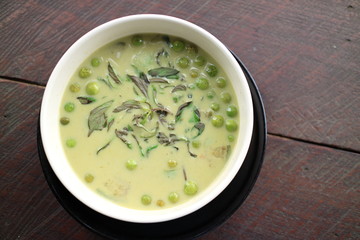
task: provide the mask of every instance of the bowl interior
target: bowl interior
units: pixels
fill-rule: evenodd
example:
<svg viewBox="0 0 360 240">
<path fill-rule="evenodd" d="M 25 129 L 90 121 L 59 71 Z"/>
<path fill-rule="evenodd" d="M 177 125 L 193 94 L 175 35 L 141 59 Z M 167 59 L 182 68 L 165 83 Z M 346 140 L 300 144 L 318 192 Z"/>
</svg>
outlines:
<svg viewBox="0 0 360 240">
<path fill-rule="evenodd" d="M 46 87 L 41 108 L 40 122 L 41 134 L 45 152 L 50 164 L 58 178 L 73 195 L 89 207 L 107 216 L 124 221 L 145 223 L 152 222 L 161 222 L 181 217 L 195 211 L 208 203 L 221 193 L 231 181 L 239 170 L 248 150 L 252 134 L 253 122 L 253 108 L 250 91 L 244 74 L 235 59 L 226 47 L 212 35 L 200 27 L 180 19 L 168 16 L 144 14 L 125 17 L 108 22 L 90 31 L 72 45 L 59 61 L 52 73 Z M 143 211 L 125 208 L 109 201 L 98 195 L 92 191 L 80 181 L 67 160 L 63 151 L 58 123 L 60 106 L 63 94 L 71 77 L 81 63 L 92 53 L 99 48 L 117 39 L 139 33 L 157 33 L 178 36 L 199 46 L 212 56 L 221 66 L 232 83 L 235 90 L 240 113 L 239 136 L 234 150 L 231 157 L 220 174 L 209 187 L 190 200 L 178 206 L 161 210 Z"/>
</svg>

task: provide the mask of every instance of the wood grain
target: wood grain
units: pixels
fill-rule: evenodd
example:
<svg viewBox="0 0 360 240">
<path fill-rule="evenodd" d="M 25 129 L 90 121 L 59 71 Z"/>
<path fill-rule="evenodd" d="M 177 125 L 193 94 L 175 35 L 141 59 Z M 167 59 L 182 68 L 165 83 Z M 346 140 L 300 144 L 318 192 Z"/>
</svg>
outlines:
<svg viewBox="0 0 360 240">
<path fill-rule="evenodd" d="M 270 135 L 268 141 L 267 152 L 259 178 L 252 192 L 244 203 L 226 223 L 204 235 L 200 239 L 353 239 L 358 239 L 360 235 L 360 171 L 359 154 L 308 144 Z M 36 129 L 43 88 L 36 86 L 4 80 L 0 80 L 2 105 L 1 109 L 0 182 L 0 239 L 103 239 L 77 222 L 64 210 L 50 190 L 43 175 L 37 153 L 36 138 Z"/>
<path fill-rule="evenodd" d="M 327 1 L 283 1 L 279 0 L 269 1 L 258 0 L 252 1 L 183 0 L 179 1 L 109 1 L 66 1 L 32 0 L 24 3 L 6 0 L 0 2 L 0 34 L 3 38 L 0 42 L 0 76 L 21 79 L 44 86 L 52 70 L 64 52 L 81 36 L 93 28 L 112 19 L 128 15 L 142 13 L 154 13 L 171 15 L 191 21 L 208 30 L 222 41 L 242 59 L 257 81 L 265 102 L 269 131 L 274 134 L 351 150 L 356 152 L 360 151 L 360 110 L 360 67 L 360 2 L 355 0 L 339 1 L 335 0 Z"/>
<path fill-rule="evenodd" d="M 80 224 L 69 215 L 56 200 L 44 178 L 37 153 L 36 136 L 37 122 L 43 91 L 52 70 L 64 52 L 80 37 L 93 28 L 112 19 L 133 14 L 146 13 L 166 14 L 188 20 L 206 29 L 218 38 L 242 60 L 254 77 L 263 97 L 267 116 L 269 137 L 264 165 L 254 189 L 246 201 L 227 222 L 200 238 L 205 240 L 230 239 L 360 239 L 360 62 L 360 2 L 356 0 L 321 0 L 317 1 L 301 0 L 244 1 L 230 0 L 173 0 L 137 1 L 85 0 L 65 1 L 35 0 L 21 1 L 1 0 L 0 5 L 0 221 L 0 239 L 103 239 Z"/>
</svg>

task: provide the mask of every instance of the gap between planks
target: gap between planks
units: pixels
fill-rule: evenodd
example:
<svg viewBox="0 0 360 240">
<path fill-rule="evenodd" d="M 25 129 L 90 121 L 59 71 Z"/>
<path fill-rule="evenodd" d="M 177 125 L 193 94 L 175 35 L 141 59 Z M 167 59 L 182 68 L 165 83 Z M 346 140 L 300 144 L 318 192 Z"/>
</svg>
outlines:
<svg viewBox="0 0 360 240">
<path fill-rule="evenodd" d="M 329 144 L 316 142 L 314 141 L 306 140 L 298 138 L 275 133 L 267 132 L 268 135 L 282 138 L 299 142 L 318 146 L 325 147 L 333 149 L 338 150 L 349 152 L 357 154 L 360 154 L 360 150 L 356 150 L 349 148 L 336 146 L 336 145 Z M 45 85 L 40 84 L 36 82 L 28 80 L 13 77 L 1 76 L 0 77 L 0 78 L 9 81 L 19 82 L 22 83 L 39 87 L 45 88 Z"/>
</svg>

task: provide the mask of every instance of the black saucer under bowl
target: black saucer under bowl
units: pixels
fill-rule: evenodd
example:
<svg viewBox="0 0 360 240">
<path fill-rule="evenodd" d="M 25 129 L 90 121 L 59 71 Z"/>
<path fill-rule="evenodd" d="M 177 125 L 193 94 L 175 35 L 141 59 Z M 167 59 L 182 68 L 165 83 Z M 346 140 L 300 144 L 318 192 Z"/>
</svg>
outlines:
<svg viewBox="0 0 360 240">
<path fill-rule="evenodd" d="M 237 56 L 234 55 L 245 74 L 251 91 L 254 108 L 254 125 L 252 138 L 249 150 L 241 168 L 231 183 L 218 197 L 202 208 L 193 213 L 177 219 L 165 222 L 144 224 L 127 222 L 114 219 L 103 215 L 91 209 L 82 203 L 69 192 L 61 183 L 51 168 L 44 151 L 39 126 L 37 136 L 39 157 L 45 177 L 51 189 L 59 202 L 69 213 L 73 217 L 86 227 L 104 237 L 111 239 L 193 239 L 207 232 L 223 223 L 237 210 L 247 197 L 256 181 L 262 165 L 266 142 L 266 124 L 265 113 L 261 97 L 255 82 L 247 69 Z"/>
</svg>

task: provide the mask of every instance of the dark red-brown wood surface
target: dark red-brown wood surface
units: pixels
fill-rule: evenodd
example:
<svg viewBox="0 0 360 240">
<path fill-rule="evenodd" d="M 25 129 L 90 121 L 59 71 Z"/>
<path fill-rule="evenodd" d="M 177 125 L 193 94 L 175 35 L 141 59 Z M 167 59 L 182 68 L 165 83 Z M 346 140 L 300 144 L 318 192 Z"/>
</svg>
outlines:
<svg viewBox="0 0 360 240">
<path fill-rule="evenodd" d="M 360 239 L 360 4 L 359 0 L 251 0 L 175 0 L 162 1 L 130 0 L 115 1 L 107 0 L 80 0 L 68 1 L 34 0 L 22 1 L 0 0 L 0 199 L 0 239 L 103 239 L 72 218 L 59 204 L 46 183 L 37 153 L 36 130 L 42 95 L 50 73 L 64 52 L 81 36 L 93 28 L 112 19 L 132 14 L 147 13 L 165 14 L 185 19 L 206 29 L 218 38 L 242 60 L 255 79 L 264 100 L 268 127 L 268 143 L 262 170 L 252 192 L 244 203 L 227 222 L 199 238 L 207 239 Z"/>
</svg>

